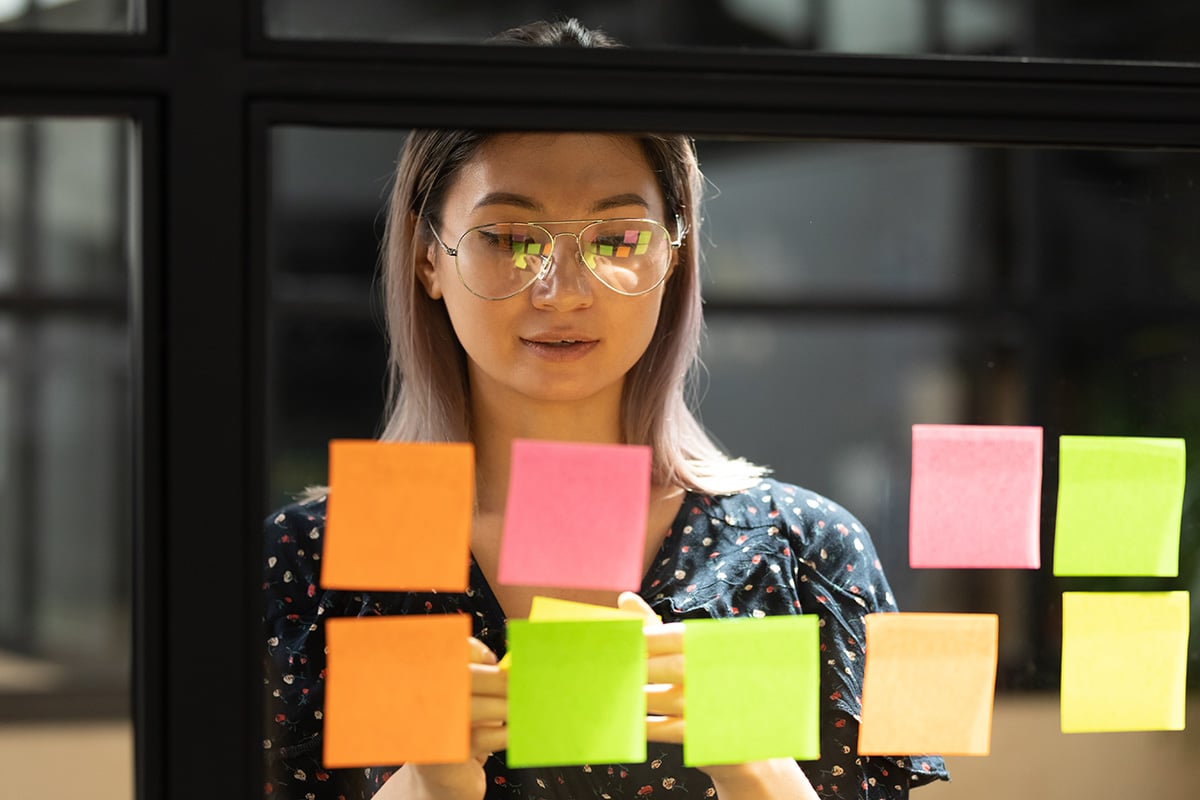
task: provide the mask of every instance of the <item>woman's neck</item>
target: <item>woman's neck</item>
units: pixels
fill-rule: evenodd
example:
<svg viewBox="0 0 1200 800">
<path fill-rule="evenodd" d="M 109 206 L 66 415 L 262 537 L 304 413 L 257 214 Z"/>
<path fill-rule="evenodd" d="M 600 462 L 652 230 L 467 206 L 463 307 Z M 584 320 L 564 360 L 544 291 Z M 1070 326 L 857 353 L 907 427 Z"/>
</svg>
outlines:
<svg viewBox="0 0 1200 800">
<path fill-rule="evenodd" d="M 507 494 L 511 455 L 511 444 L 514 439 L 536 439 L 593 443 L 621 443 L 620 394 L 619 390 L 570 403 L 543 403 L 523 398 L 490 399 L 471 392 L 472 436 L 476 452 L 476 488 L 479 513 L 498 513 L 503 510 Z"/>
</svg>

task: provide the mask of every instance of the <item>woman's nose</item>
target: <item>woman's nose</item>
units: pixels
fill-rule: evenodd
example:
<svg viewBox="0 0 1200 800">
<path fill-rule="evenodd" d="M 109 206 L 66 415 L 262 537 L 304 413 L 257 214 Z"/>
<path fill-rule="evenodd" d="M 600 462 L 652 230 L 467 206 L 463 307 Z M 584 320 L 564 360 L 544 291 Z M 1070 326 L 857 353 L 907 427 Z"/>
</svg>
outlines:
<svg viewBox="0 0 1200 800">
<path fill-rule="evenodd" d="M 579 242 L 573 235 L 563 233 L 556 236 L 549 263 L 544 274 L 535 282 L 531 290 L 533 302 L 536 307 L 559 310 L 567 310 L 590 305 L 592 300 L 592 288 L 587 267 L 583 260 Z"/>
</svg>

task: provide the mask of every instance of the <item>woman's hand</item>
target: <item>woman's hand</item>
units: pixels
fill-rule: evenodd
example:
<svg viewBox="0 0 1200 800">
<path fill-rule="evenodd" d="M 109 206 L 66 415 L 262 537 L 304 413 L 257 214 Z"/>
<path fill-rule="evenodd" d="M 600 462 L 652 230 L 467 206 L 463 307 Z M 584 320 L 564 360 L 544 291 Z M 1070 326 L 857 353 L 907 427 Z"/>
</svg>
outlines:
<svg viewBox="0 0 1200 800">
<path fill-rule="evenodd" d="M 685 730 L 683 688 L 685 668 L 683 623 L 664 624 L 639 595 L 625 591 L 618 597 L 618 608 L 643 615 L 648 657 L 647 684 L 647 740 L 682 744 Z M 712 779 L 718 796 L 724 800 L 775 798 L 816 798 L 816 793 L 796 762 L 790 759 L 774 759 L 743 763 L 697 767 Z"/>
<path fill-rule="evenodd" d="M 647 740 L 682 744 L 684 727 L 683 716 L 683 681 L 684 671 L 683 638 L 684 627 L 682 623 L 664 624 L 640 596 L 632 592 L 622 592 L 618 599 L 618 606 L 621 610 L 642 615 L 647 646 L 648 663 L 646 692 L 647 706 Z"/>
<path fill-rule="evenodd" d="M 482 800 L 486 791 L 486 777 L 483 765 L 493 752 L 507 748 L 507 673 L 498 667 L 495 654 L 482 642 L 472 637 L 469 641 L 471 686 L 470 711 L 470 756 L 467 761 L 450 764 L 405 764 L 375 796 L 379 800 Z"/>
<path fill-rule="evenodd" d="M 472 636 L 469 641 L 471 649 L 471 757 L 482 765 L 492 753 L 507 748 L 507 672 L 498 666 L 496 655 L 482 642 Z"/>
</svg>

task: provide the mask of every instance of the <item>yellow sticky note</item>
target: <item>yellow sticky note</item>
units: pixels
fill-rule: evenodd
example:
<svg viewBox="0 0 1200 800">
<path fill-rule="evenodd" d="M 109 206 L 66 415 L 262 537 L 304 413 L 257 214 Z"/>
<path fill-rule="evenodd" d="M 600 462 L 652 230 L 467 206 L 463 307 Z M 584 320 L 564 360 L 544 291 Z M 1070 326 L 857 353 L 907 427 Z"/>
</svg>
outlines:
<svg viewBox="0 0 1200 800">
<path fill-rule="evenodd" d="M 469 757 L 470 721 L 469 616 L 460 614 L 347 618 L 331 618 L 325 622 L 328 656 L 324 711 L 323 765 L 329 767 L 462 762 Z"/>
<path fill-rule="evenodd" d="M 539 595 L 532 599 L 529 621 L 534 622 L 553 621 L 643 619 L 641 614 L 616 608 L 554 598 Z"/>
<path fill-rule="evenodd" d="M 330 485 L 320 583 L 329 588 L 387 591 L 463 591 L 467 589 L 469 566 L 469 543 L 474 501 L 474 455 L 472 445 L 457 443 L 400 443 L 337 439 L 329 444 L 329 477 Z"/>
<path fill-rule="evenodd" d="M 998 616 L 993 614 L 879 613 L 866 615 L 866 655 L 858 752 L 867 755 L 889 755 L 934 752 L 952 755 L 987 755 L 989 751 L 998 651 Z M 923 686 L 936 688 L 919 698 L 914 698 L 913 688 Z"/>
<path fill-rule="evenodd" d="M 1189 593 L 1185 591 L 1165 592 L 1063 592 L 1063 628 L 1061 694 L 1061 728 L 1064 733 L 1115 731 L 1181 730 L 1185 727 L 1185 692 L 1189 623 Z"/>
</svg>

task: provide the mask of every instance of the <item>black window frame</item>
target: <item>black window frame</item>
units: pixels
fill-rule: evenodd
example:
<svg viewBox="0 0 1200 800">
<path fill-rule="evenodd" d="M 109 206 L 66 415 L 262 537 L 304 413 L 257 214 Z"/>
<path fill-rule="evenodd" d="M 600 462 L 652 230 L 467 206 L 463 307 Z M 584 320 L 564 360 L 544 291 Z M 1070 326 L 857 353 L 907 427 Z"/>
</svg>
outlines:
<svg viewBox="0 0 1200 800">
<path fill-rule="evenodd" d="M 487 46 L 281 41 L 264 36 L 259 3 L 226 4 L 187 0 L 147 0 L 145 32 L 131 35 L 0 33 L 0 115 L 124 117 L 138 126 L 143 266 L 129 298 L 135 361 L 135 651 L 133 684 L 138 798 L 252 797 L 260 791 L 259 594 L 265 463 L 264 442 L 268 282 L 266 254 L 270 129 L 279 124 L 373 127 L 478 126 L 493 99 L 488 85 L 530 85 L 543 113 L 527 119 L 530 128 L 685 131 L 699 135 L 936 142 L 1030 146 L 1200 149 L 1200 65 L 976 58 L 855 56 L 784 52 L 643 49 L 596 52 Z M 787 314 L 798 309 L 761 304 L 711 303 L 711 313 Z M 1049 327 L 1048 314 L 1032 308 L 1031 319 Z"/>
</svg>

